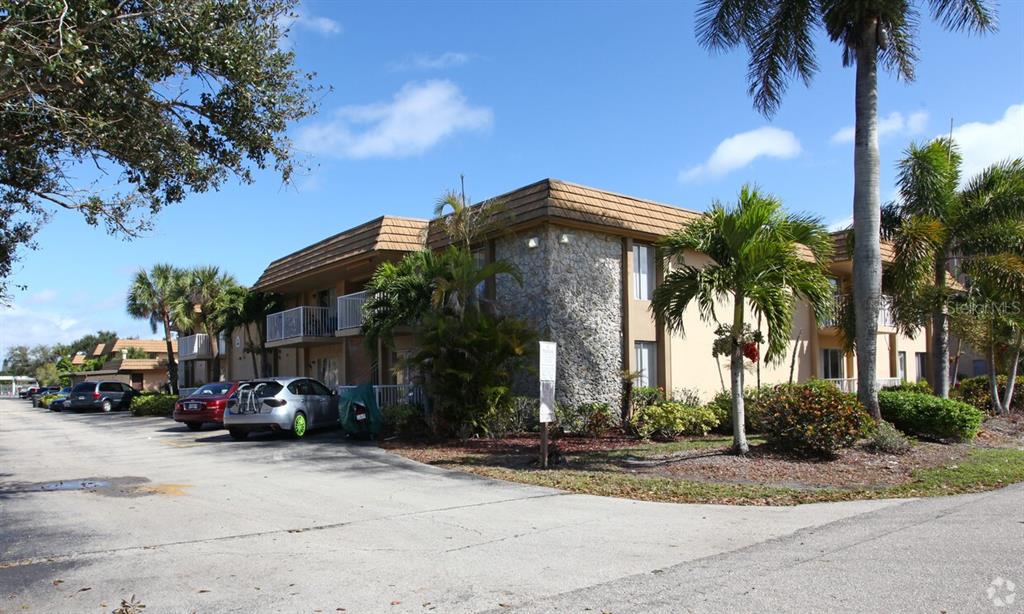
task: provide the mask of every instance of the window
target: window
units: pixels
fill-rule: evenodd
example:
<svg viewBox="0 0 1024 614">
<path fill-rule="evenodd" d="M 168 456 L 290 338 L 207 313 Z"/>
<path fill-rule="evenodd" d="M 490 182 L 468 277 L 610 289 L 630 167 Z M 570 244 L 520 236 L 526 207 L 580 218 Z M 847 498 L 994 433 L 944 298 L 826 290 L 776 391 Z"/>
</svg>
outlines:
<svg viewBox="0 0 1024 614">
<path fill-rule="evenodd" d="M 988 373 L 988 367 L 987 362 L 983 359 L 974 359 L 972 362 L 973 371 L 973 375 L 977 376 L 980 375 L 984 375 Z"/>
<path fill-rule="evenodd" d="M 923 352 L 916 352 L 915 357 L 917 373 L 916 376 L 916 381 L 920 382 L 927 379 L 927 353 Z"/>
<path fill-rule="evenodd" d="M 904 350 L 897 352 L 897 378 L 902 381 L 906 381 L 907 377 L 907 354 Z"/>
<path fill-rule="evenodd" d="M 82 393 L 91 392 L 95 391 L 96 382 L 83 382 L 75 385 L 72 389 L 71 393 Z"/>
<path fill-rule="evenodd" d="M 480 269 L 487 265 L 487 252 L 485 248 L 477 248 L 472 251 L 472 254 L 475 266 Z M 475 287 L 475 292 L 478 299 L 482 299 L 486 298 L 486 281 L 482 281 Z"/>
<path fill-rule="evenodd" d="M 635 243 L 633 249 L 634 291 L 633 298 L 637 300 L 651 300 L 655 283 L 655 251 L 653 246 Z"/>
<path fill-rule="evenodd" d="M 104 382 L 99 385 L 99 391 L 104 392 L 121 391 L 119 383 L 109 382 Z"/>
<path fill-rule="evenodd" d="M 822 349 L 822 379 L 843 379 L 844 364 L 842 350 L 832 348 Z"/>
<path fill-rule="evenodd" d="M 308 389 L 307 394 L 317 395 L 324 396 L 329 396 L 332 394 L 330 389 L 325 386 L 319 382 L 315 380 L 308 380 Z"/>
<path fill-rule="evenodd" d="M 657 343 L 646 341 L 636 341 L 635 346 L 636 369 L 639 374 L 636 384 L 642 387 L 654 387 L 658 386 L 657 360 Z"/>
<path fill-rule="evenodd" d="M 219 382 L 204 385 L 192 393 L 190 396 L 196 397 L 203 396 L 224 396 L 229 392 L 233 385 L 229 382 Z"/>
</svg>

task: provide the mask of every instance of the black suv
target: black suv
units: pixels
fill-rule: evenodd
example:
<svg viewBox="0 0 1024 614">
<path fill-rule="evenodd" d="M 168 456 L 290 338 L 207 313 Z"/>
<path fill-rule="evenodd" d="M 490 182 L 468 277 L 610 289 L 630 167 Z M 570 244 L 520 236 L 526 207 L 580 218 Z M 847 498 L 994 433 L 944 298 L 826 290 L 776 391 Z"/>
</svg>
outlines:
<svg viewBox="0 0 1024 614">
<path fill-rule="evenodd" d="M 129 409 L 132 398 L 138 395 L 137 391 L 129 385 L 119 381 L 90 381 L 76 384 L 71 390 L 63 408 L 72 410 L 97 409 L 108 412 L 114 409 Z"/>
</svg>

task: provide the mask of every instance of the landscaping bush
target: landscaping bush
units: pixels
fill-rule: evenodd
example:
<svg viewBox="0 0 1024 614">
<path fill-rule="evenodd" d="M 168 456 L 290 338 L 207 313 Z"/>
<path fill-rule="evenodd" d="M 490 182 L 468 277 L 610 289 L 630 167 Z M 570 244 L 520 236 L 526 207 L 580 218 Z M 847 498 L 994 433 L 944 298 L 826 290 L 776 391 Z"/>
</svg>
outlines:
<svg viewBox="0 0 1024 614">
<path fill-rule="evenodd" d="M 986 413 L 997 413 L 992 401 L 989 376 L 983 375 L 960 380 L 955 388 L 951 392 L 950 396 L 969 404 Z M 1019 378 L 1015 384 L 1013 398 L 1011 402 L 1011 409 L 1018 410 L 1024 406 L 1024 389 Z M 1006 375 L 997 375 L 997 385 L 1001 398 L 1005 393 L 1008 379 Z"/>
<path fill-rule="evenodd" d="M 904 381 L 897 385 L 884 387 L 880 390 L 887 391 L 891 391 L 910 392 L 926 394 L 933 394 L 933 390 L 929 383 L 925 380 L 921 380 L 917 382 L 910 382 Z"/>
<path fill-rule="evenodd" d="M 130 409 L 133 416 L 168 416 L 172 415 L 175 403 L 178 399 L 177 395 L 163 394 L 144 394 L 132 399 Z"/>
<path fill-rule="evenodd" d="M 383 432 L 387 435 L 394 435 L 405 438 L 414 438 L 426 435 L 428 428 L 425 420 L 423 408 L 417 405 L 405 403 L 392 405 L 382 408 L 383 426 Z"/>
<path fill-rule="evenodd" d="M 695 389 L 682 387 L 674 389 L 669 400 L 691 406 L 698 406 L 703 405 L 700 392 Z"/>
<path fill-rule="evenodd" d="M 592 402 L 575 405 L 556 404 L 556 416 L 558 425 L 564 433 L 585 434 L 593 436 L 598 436 L 615 425 L 615 419 L 608 404 Z"/>
<path fill-rule="evenodd" d="M 712 401 L 705 406 L 715 413 L 718 420 L 718 426 L 713 430 L 717 433 L 731 435 L 733 430 L 731 409 L 732 405 L 731 391 L 722 391 L 715 395 Z M 766 390 L 749 389 L 744 392 L 745 426 L 748 433 L 757 433 L 762 431 L 763 427 L 761 415 L 760 398 Z"/>
<path fill-rule="evenodd" d="M 876 425 L 871 435 L 868 444 L 870 448 L 880 453 L 899 455 L 909 452 L 912 448 L 912 443 L 904 434 L 888 422 L 883 421 Z"/>
<path fill-rule="evenodd" d="M 632 428 L 641 439 L 670 439 L 680 435 L 705 435 L 718 424 L 718 419 L 713 409 L 706 406 L 693 406 L 671 401 L 665 401 L 658 404 L 646 406 L 635 411 L 630 422 Z"/>
<path fill-rule="evenodd" d="M 850 447 L 870 429 L 871 418 L 853 395 L 845 394 L 832 384 L 822 381 L 812 381 L 804 384 L 792 385 L 784 384 L 767 389 L 759 400 L 766 435 L 771 443 L 794 450 L 823 455 L 832 455 L 841 448 Z"/>
<path fill-rule="evenodd" d="M 984 418 L 984 414 L 974 406 L 964 402 L 920 393 L 883 391 L 878 396 L 882 417 L 904 432 L 926 437 L 967 441 L 975 437 Z"/>
<path fill-rule="evenodd" d="M 656 387 L 644 386 L 633 388 L 632 395 L 632 408 L 634 412 L 638 409 L 661 402 L 665 400 L 664 391 Z"/>
</svg>

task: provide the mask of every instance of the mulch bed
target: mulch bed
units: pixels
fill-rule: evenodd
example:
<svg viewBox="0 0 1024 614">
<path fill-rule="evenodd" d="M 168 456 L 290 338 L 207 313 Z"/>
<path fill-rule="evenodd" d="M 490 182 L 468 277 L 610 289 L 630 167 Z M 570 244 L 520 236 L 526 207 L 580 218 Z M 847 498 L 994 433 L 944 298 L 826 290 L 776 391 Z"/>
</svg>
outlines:
<svg viewBox="0 0 1024 614">
<path fill-rule="evenodd" d="M 741 457 L 730 454 L 728 444 L 658 454 L 657 445 L 638 441 L 617 430 L 599 438 L 564 436 L 553 441 L 556 466 L 562 469 L 586 471 L 610 471 L 695 481 L 782 486 L 813 489 L 825 487 L 852 488 L 871 488 L 898 485 L 909 481 L 916 470 L 947 465 L 955 462 L 977 447 L 1024 447 L 1024 416 L 1014 414 L 1009 417 L 989 418 L 976 440 L 969 444 L 949 444 L 917 442 L 912 451 L 904 455 L 891 455 L 874 452 L 862 444 L 839 452 L 834 459 L 801 458 L 776 450 L 765 444 L 753 445 L 749 455 Z M 381 445 L 404 456 L 429 464 L 456 466 L 467 463 L 515 469 L 535 468 L 540 445 L 536 434 L 524 434 L 500 439 L 477 439 L 436 444 L 411 444 L 393 441 Z M 600 455 L 604 451 L 644 447 L 643 454 Z M 703 438 L 682 438 L 678 441 L 692 441 Z"/>
</svg>

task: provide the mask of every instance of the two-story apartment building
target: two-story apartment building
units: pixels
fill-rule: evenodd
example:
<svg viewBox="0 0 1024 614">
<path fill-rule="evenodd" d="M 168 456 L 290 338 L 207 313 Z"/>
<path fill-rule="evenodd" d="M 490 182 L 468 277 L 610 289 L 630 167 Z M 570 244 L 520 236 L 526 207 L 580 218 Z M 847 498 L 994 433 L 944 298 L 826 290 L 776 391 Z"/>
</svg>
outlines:
<svg viewBox="0 0 1024 614">
<path fill-rule="evenodd" d="M 664 274 L 655 252 L 656 241 L 699 216 L 699 212 L 547 178 L 497 197 L 504 204 L 499 231 L 476 247 L 484 260 L 500 259 L 516 264 L 524 274 L 522 285 L 503 275 L 485 288 L 505 312 L 525 318 L 535 326 L 542 338 L 559 343 L 557 397 L 562 403 L 601 401 L 618 404 L 624 372 L 639 372 L 641 385 L 696 389 L 708 398 L 729 381 L 728 361 L 717 362 L 710 356 L 715 326 L 700 321 L 696 308 L 686 317 L 684 332 L 668 331 L 656 321 L 649 308 L 652 292 Z M 267 318 L 268 344 L 278 349 L 277 370 L 280 375 L 313 375 L 330 384 L 401 383 L 405 375 L 391 370 L 401 352 L 412 346 L 412 337 L 399 337 L 394 348 L 368 348 L 359 333 L 363 287 L 378 264 L 424 247 L 440 250 L 448 241 L 440 226 L 423 220 L 385 216 L 340 233 L 271 263 L 254 288 L 286 294 L 290 308 Z M 817 322 L 807 305 L 799 305 L 794 319 L 789 350 L 783 364 L 761 366 L 761 382 L 771 384 L 788 380 L 792 356 L 795 379 L 826 378 L 851 391 L 856 384 L 855 358 L 844 350 L 833 322 Z M 923 378 L 926 373 L 926 333 L 914 339 L 898 334 L 883 308 L 878 335 L 878 376 L 885 383 Z M 838 293 L 847 291 L 853 265 L 838 233 L 836 256 L 830 266 Z M 688 260 L 698 264 L 705 256 L 693 253 Z M 534 388 L 527 376 L 524 393 Z M 891 262 L 891 252 L 885 251 L 882 258 Z"/>
<path fill-rule="evenodd" d="M 71 372 L 72 384 L 84 381 L 111 380 L 121 381 L 131 385 L 138 390 L 160 390 L 167 387 L 168 379 L 166 342 L 162 340 L 118 339 L 109 343 L 98 344 L 91 354 L 95 358 L 107 358 L 99 370 Z M 73 366 L 84 363 L 85 355 L 76 355 L 72 360 Z M 145 357 L 128 357 L 129 349 L 144 353 Z M 172 341 L 172 350 L 177 354 L 177 343 Z"/>
</svg>

